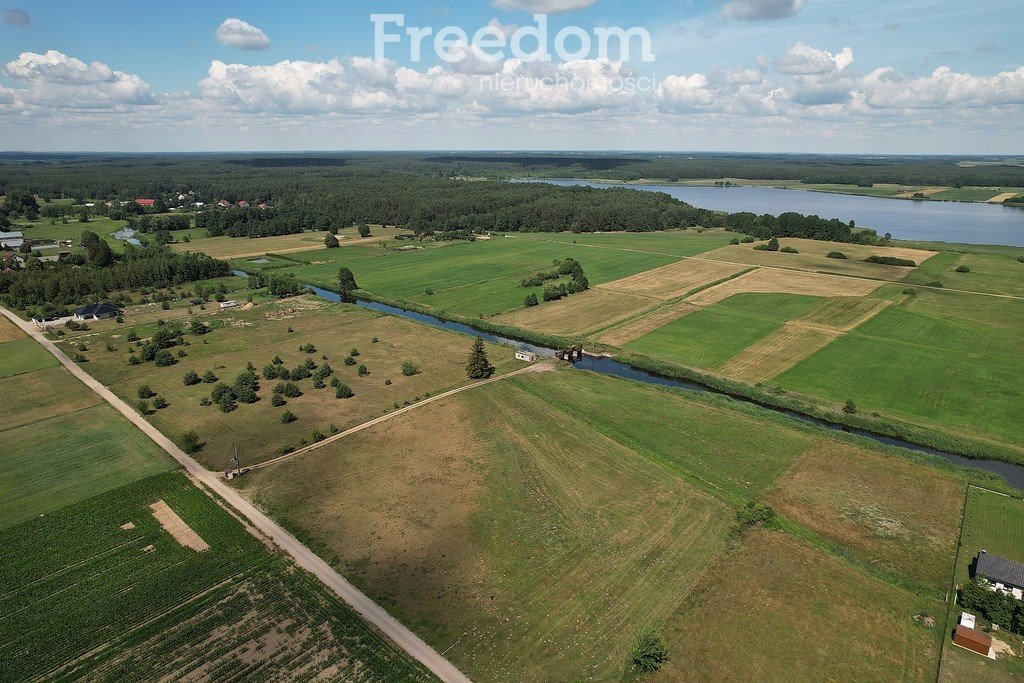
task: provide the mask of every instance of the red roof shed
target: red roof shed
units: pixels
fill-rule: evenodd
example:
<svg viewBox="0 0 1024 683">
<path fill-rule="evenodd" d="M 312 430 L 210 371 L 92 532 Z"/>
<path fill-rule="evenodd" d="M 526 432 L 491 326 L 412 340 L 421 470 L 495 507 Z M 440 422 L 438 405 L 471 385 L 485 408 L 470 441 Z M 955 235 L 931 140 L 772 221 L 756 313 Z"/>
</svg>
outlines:
<svg viewBox="0 0 1024 683">
<path fill-rule="evenodd" d="M 991 636 L 979 631 L 961 625 L 957 627 L 954 636 L 954 643 L 960 646 L 984 656 L 988 656 L 992 646 L 992 640 Z"/>
</svg>

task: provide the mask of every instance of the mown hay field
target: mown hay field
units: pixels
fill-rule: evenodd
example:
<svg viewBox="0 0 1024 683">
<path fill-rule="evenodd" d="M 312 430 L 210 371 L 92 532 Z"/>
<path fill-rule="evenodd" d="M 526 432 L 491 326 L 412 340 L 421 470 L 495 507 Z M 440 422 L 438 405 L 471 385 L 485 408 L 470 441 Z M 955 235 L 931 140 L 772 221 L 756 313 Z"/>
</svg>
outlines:
<svg viewBox="0 0 1024 683">
<path fill-rule="evenodd" d="M 653 297 L 664 300 L 680 297 L 701 286 L 736 274 L 743 270 L 745 266 L 741 266 L 696 258 L 691 258 L 624 278 L 600 285 L 600 288 L 636 295 Z"/>
<path fill-rule="evenodd" d="M 881 283 L 876 281 L 832 275 L 760 268 L 720 284 L 703 290 L 689 297 L 687 301 L 695 305 L 708 306 L 717 303 L 737 294 L 748 293 L 783 293 L 822 297 L 859 296 L 867 296 L 877 289 Z"/>
<path fill-rule="evenodd" d="M 25 336 L 23 332 L 13 323 L 3 316 L 0 316 L 0 343 L 8 342 L 24 338 Z"/>
<path fill-rule="evenodd" d="M 864 573 L 841 559 L 814 548 L 784 533 L 754 530 L 746 535 L 737 551 L 721 558 L 663 627 L 671 659 L 651 681 L 758 680 L 785 680 L 934 681 L 938 662 L 942 626 L 925 626 L 925 619 L 938 617 L 946 607 L 941 601 L 925 599 Z"/>
<path fill-rule="evenodd" d="M 676 320 L 701 309 L 686 302 L 678 302 L 657 308 L 644 315 L 612 327 L 600 334 L 597 339 L 602 343 L 620 347 L 653 331 Z"/>
<path fill-rule="evenodd" d="M 794 366 L 802 360 L 835 340 L 841 332 L 803 324 L 799 321 L 787 321 L 783 326 L 744 349 L 727 361 L 721 367 L 721 371 L 729 376 L 752 383 L 767 380 Z"/>
<path fill-rule="evenodd" d="M 650 298 L 597 288 L 566 297 L 557 301 L 543 302 L 536 306 L 526 308 L 496 318 L 495 322 L 536 331 L 560 335 L 578 335 L 633 315 L 658 303 Z"/>
<path fill-rule="evenodd" d="M 176 251 L 201 252 L 218 259 L 234 259 L 261 256 L 271 253 L 285 254 L 304 251 L 326 249 L 324 242 L 327 231 L 313 231 L 294 234 L 257 238 L 215 237 L 203 237 L 186 242 L 176 242 L 170 246 Z M 361 238 L 354 227 L 338 230 L 337 237 L 341 246 L 363 245 L 386 240 L 392 240 L 397 234 L 408 234 L 404 230 L 371 226 L 371 237 Z"/>
<path fill-rule="evenodd" d="M 34 340 L 26 337 L 11 341 L 0 343 L 0 378 L 5 378 L 32 372 L 44 368 L 58 365 L 56 358 Z"/>
<path fill-rule="evenodd" d="M 637 632 L 667 617 L 722 546 L 731 516 L 727 507 L 625 444 L 604 435 L 526 389 L 535 381 L 540 394 L 563 382 L 571 393 L 581 375 L 567 371 L 520 376 L 443 400 L 300 457 L 260 471 L 243 483 L 258 503 L 310 540 L 348 576 L 475 680 L 616 679 L 621 678 L 630 641 Z"/>
</svg>

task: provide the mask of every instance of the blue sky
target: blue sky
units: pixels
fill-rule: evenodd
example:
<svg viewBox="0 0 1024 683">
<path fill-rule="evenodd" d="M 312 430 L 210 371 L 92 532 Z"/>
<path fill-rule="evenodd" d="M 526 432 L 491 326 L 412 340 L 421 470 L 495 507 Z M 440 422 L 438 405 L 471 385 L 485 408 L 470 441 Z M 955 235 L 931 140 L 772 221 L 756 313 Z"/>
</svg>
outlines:
<svg viewBox="0 0 1024 683">
<path fill-rule="evenodd" d="M 1015 153 L 1023 151 L 1024 43 L 1019 38 L 1021 3 L 900 2 L 807 0 L 502 0 L 355 2 L 76 2 L 44 0 L 9 5 L 0 2 L 0 149 L 148 150 L 239 149 L 499 148 L 903 152 Z M 571 25 L 591 34 L 596 27 L 642 27 L 651 33 L 655 62 L 604 60 L 595 51 L 574 63 L 521 64 L 510 58 L 491 68 L 469 61 L 452 67 L 432 54 L 417 63 L 409 59 L 408 46 L 389 47 L 384 60 L 374 62 L 372 13 L 404 13 L 407 26 L 462 26 L 470 34 L 491 21 L 507 33 L 532 22 L 532 9 L 549 9 L 550 34 Z M 495 93 L 486 80 L 499 74 L 515 79 L 513 91 Z M 564 77 L 584 84 L 578 89 L 548 89 L 543 80 Z M 650 87 L 628 90 L 621 82 L 639 76 L 651 77 Z M 217 39 L 218 27 L 232 17 L 238 21 Z"/>
</svg>

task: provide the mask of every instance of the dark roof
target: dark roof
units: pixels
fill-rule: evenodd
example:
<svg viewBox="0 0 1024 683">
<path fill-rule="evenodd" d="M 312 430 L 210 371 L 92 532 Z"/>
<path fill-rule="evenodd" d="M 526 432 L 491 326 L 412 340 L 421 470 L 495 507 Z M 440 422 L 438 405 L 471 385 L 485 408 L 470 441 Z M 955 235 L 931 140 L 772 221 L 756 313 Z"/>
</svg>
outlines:
<svg viewBox="0 0 1024 683">
<path fill-rule="evenodd" d="M 1024 564 L 986 553 L 983 549 L 978 555 L 975 575 L 988 580 L 1018 587 L 1024 588 Z"/>
<path fill-rule="evenodd" d="M 78 316 L 85 316 L 106 314 L 109 315 L 116 315 L 120 313 L 120 309 L 109 303 L 100 303 L 98 304 L 90 304 L 79 308 L 74 311 L 74 314 Z"/>
</svg>

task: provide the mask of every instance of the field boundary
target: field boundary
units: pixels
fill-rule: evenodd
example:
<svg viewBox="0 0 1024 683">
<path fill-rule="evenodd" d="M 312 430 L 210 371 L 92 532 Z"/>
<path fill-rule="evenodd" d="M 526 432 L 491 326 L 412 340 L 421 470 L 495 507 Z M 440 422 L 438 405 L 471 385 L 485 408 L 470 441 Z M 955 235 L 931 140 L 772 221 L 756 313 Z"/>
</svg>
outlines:
<svg viewBox="0 0 1024 683">
<path fill-rule="evenodd" d="M 215 494 L 249 520 L 252 525 L 292 558 L 296 564 L 314 575 L 336 595 L 410 656 L 422 664 L 443 681 L 469 683 L 469 679 L 452 664 L 385 610 L 350 583 L 345 578 L 286 530 L 237 492 L 225 484 L 218 475 L 206 470 L 108 389 L 77 365 L 39 331 L 4 307 L 0 307 L 0 312 L 45 348 L 76 377 L 99 395 L 177 461 L 192 478 L 202 483 L 209 495 Z"/>
</svg>

